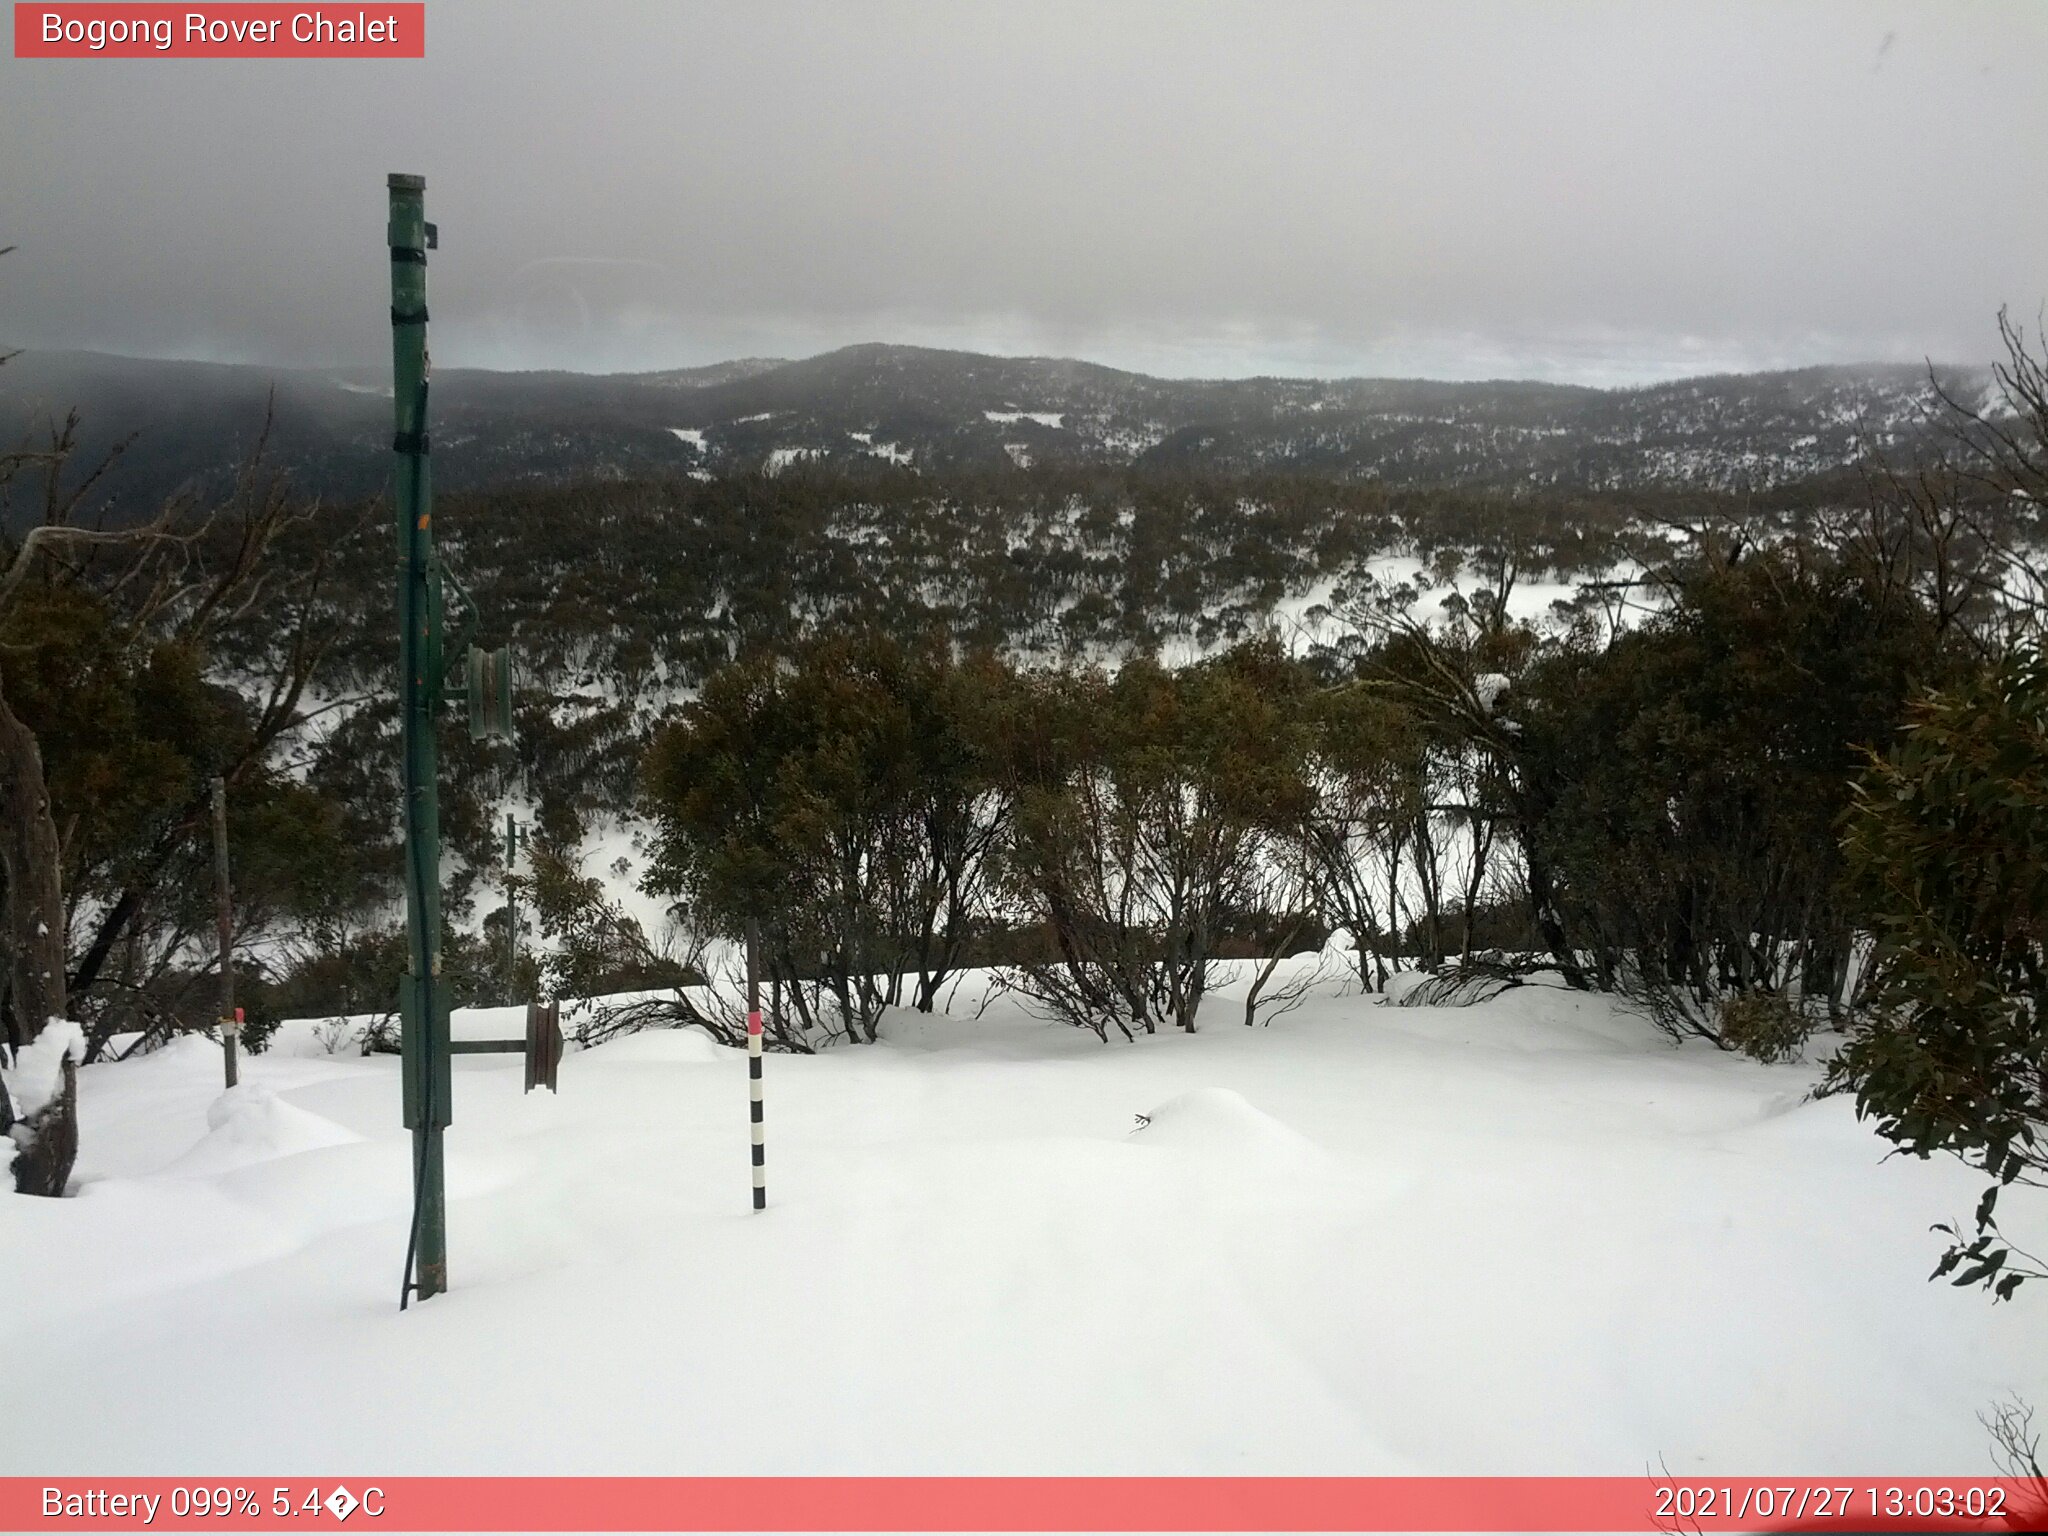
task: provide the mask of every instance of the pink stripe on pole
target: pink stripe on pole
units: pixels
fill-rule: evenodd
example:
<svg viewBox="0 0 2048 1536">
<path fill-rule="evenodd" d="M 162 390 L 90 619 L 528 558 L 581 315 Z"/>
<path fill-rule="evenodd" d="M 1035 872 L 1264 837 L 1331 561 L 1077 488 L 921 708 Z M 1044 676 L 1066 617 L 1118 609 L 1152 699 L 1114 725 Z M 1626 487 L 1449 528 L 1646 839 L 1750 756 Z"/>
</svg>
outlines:
<svg viewBox="0 0 2048 1536">
<path fill-rule="evenodd" d="M 747 1017 L 747 1032 L 751 1035 L 761 1033 L 763 1028 L 762 1019 L 762 1013 L 758 1010 L 752 1010 Z"/>
</svg>

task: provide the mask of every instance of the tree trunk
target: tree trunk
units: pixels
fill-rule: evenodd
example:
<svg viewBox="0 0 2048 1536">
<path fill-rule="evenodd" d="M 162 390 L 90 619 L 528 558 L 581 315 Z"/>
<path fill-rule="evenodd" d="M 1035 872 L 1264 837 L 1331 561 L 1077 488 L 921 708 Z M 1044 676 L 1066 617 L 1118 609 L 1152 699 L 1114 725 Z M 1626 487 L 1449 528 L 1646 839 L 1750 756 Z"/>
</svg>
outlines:
<svg viewBox="0 0 2048 1536">
<path fill-rule="evenodd" d="M 237 1035 L 232 957 L 233 917 L 224 778 L 214 777 L 211 791 L 216 889 L 216 921 L 219 973 L 219 1026 L 224 1055 L 225 1086 L 230 1089 L 238 1086 Z"/>
<path fill-rule="evenodd" d="M 1546 861 L 1536 852 L 1534 841 L 1529 834 L 1530 820 L 1525 818 L 1517 829 L 1524 852 L 1530 905 L 1538 930 L 1557 963 L 1561 974 L 1568 986 L 1581 990 L 1588 989 L 1584 972 L 1568 942 L 1556 909 L 1551 874 Z"/>
<path fill-rule="evenodd" d="M 0 867 L 6 879 L 6 930 L 11 952 L 9 986 L 18 1045 L 35 1041 L 52 1019 L 66 1018 L 65 923 L 59 840 L 52 813 L 39 745 L 34 733 L 16 716 L 0 691 Z M 63 1065 L 61 1090 L 38 1113 L 10 1131 L 21 1148 L 13 1167 L 18 1193 L 61 1196 L 77 1155 L 76 1066 L 67 1059 Z"/>
<path fill-rule="evenodd" d="M 12 1137 L 20 1144 L 14 1167 L 15 1188 L 21 1194 L 60 1197 L 65 1191 L 78 1151 L 76 1064 L 68 1055 L 61 1064 L 61 1088 L 39 1112 L 12 1128 Z"/>
</svg>

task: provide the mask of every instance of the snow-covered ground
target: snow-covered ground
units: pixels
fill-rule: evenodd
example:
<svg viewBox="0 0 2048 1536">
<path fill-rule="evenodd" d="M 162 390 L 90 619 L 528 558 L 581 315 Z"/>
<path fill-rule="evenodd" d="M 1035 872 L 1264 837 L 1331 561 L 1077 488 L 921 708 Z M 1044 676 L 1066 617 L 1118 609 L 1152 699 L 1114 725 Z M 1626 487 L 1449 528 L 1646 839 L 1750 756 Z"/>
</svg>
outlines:
<svg viewBox="0 0 2048 1536">
<path fill-rule="evenodd" d="M 694 1033 L 638 1035 L 569 1056 L 557 1095 L 522 1096 L 517 1056 L 458 1057 L 449 1156 L 451 1293 L 397 1312 L 410 1182 L 395 1059 L 323 1054 L 310 1025 L 291 1025 L 223 1102 L 218 1051 L 203 1040 L 82 1073 L 83 1143 L 77 1199 L 0 1198 L 0 1353 L 17 1413 L 0 1436 L 0 1474 L 325 1472 L 428 1473 L 1586 1473 L 1939 1475 L 1991 1471 L 1976 1413 L 2010 1390 L 2048 1403 L 2048 1312 L 2028 1288 L 2005 1307 L 1924 1280 L 1938 1246 L 1927 1225 L 1969 1214 L 1979 1181 L 1955 1164 L 1891 1161 L 1842 1099 L 1806 1100 L 1815 1071 L 1674 1046 L 1604 1000 L 1533 987 L 1470 1008 L 1391 1008 L 1325 983 L 1302 1010 L 1247 1030 L 1232 988 L 1212 1000 L 1200 1033 L 1105 1045 L 997 1002 L 982 1020 L 893 1017 L 884 1043 L 767 1063 L 769 1211 L 749 1211 L 745 1058 Z M 2042 1213 L 2014 1201 L 2020 1236 Z"/>
</svg>

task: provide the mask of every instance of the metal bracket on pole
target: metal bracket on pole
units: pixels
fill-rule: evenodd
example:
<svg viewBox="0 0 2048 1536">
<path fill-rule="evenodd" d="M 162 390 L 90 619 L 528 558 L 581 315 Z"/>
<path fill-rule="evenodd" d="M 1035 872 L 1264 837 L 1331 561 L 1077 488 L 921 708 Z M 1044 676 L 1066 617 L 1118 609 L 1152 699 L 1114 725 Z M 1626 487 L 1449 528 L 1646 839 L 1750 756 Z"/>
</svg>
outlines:
<svg viewBox="0 0 2048 1536">
<path fill-rule="evenodd" d="M 560 1026 L 558 1000 L 544 1004 L 528 1004 L 525 1033 L 521 1039 L 457 1040 L 450 1043 L 451 1054 L 522 1054 L 525 1062 L 525 1092 L 542 1086 L 552 1092 L 558 1091 L 558 1071 L 564 1047 L 564 1036 Z"/>
<path fill-rule="evenodd" d="M 537 1087 L 545 1087 L 551 1092 L 557 1091 L 557 1078 L 564 1045 L 558 1000 L 551 1000 L 546 1004 L 529 1004 L 527 1014 L 525 1091 L 530 1092 Z"/>
</svg>

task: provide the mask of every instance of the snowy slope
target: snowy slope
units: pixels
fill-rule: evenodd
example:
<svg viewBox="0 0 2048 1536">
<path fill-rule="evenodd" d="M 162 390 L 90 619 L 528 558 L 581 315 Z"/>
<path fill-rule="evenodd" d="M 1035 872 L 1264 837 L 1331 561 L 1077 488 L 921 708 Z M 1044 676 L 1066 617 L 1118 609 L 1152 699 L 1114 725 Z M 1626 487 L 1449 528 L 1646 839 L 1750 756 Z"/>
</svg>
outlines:
<svg viewBox="0 0 2048 1536">
<path fill-rule="evenodd" d="M 748 1211 L 745 1059 L 695 1034 L 638 1036 L 569 1056 L 559 1096 L 521 1096 L 517 1057 L 458 1057 L 449 1163 L 452 1294 L 397 1313 L 409 1181 L 394 1059 L 320 1055 L 307 1028 L 245 1066 L 245 1089 L 219 1109 L 219 1054 L 202 1041 L 83 1072 L 83 1188 L 75 1200 L 0 1199 L 0 1248 L 11 1270 L 0 1344 L 12 1389 L 37 1405 L 0 1435 L 0 1474 L 402 1473 L 1591 1473 L 1927 1475 L 1990 1471 L 1975 1413 L 2010 1389 L 2048 1403 L 2048 1303 L 2026 1290 L 2006 1307 L 1927 1283 L 1934 1220 L 1968 1215 L 1978 1182 L 1959 1166 L 1891 1162 L 1843 1101 L 1802 1102 L 1814 1072 L 1672 1046 L 1604 1001 L 1533 987 L 1469 1009 L 1392 1008 L 1325 988 L 1303 1010 L 1248 1031 L 1226 989 L 1196 1034 L 1112 1045 L 996 1007 L 984 1021 L 892 1018 L 884 1044 L 768 1063 L 769 1212 Z M 2042 1214 L 2015 1201 L 2017 1236 Z"/>
</svg>

